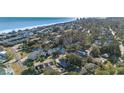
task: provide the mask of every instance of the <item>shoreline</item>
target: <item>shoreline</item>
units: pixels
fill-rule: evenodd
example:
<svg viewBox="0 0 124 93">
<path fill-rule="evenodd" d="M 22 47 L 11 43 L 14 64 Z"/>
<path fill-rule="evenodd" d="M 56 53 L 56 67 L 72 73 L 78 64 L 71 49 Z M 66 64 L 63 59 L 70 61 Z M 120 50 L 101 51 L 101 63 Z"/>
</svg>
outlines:
<svg viewBox="0 0 124 93">
<path fill-rule="evenodd" d="M 60 22 L 51 23 L 38 25 L 31 26 L 23 27 L 12 29 L 0 30 L 0 34 L 6 34 L 13 31 L 18 32 L 20 30 L 31 29 L 39 27 L 47 26 L 59 24 L 69 22 L 77 20 L 75 18 L 73 19 L 68 21 Z"/>
</svg>

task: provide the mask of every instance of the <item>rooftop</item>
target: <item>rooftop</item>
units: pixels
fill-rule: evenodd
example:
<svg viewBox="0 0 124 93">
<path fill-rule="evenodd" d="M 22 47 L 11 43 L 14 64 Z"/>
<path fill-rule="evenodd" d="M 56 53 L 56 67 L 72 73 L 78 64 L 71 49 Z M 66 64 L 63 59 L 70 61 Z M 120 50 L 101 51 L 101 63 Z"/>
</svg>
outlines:
<svg viewBox="0 0 124 93">
<path fill-rule="evenodd" d="M 0 54 L 6 54 L 8 52 L 6 51 L 0 51 Z"/>
</svg>

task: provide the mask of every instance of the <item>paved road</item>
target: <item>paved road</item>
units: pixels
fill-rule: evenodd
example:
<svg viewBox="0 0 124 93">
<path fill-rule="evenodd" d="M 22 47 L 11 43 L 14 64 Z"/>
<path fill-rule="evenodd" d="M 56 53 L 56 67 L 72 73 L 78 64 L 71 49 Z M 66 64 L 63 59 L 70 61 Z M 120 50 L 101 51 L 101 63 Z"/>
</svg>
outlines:
<svg viewBox="0 0 124 93">
<path fill-rule="evenodd" d="M 124 47 L 122 43 L 122 41 L 119 41 L 120 45 L 119 46 L 121 53 L 121 55 L 124 55 Z M 112 34 L 117 41 L 120 40 L 121 40 L 119 37 L 117 38 L 114 31 L 110 28 L 110 30 Z"/>
</svg>

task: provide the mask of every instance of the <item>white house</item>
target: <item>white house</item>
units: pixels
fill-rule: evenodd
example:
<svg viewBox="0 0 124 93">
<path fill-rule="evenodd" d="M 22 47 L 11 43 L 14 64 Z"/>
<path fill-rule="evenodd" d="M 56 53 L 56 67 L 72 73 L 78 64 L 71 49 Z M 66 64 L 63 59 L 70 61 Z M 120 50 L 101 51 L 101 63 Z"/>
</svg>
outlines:
<svg viewBox="0 0 124 93">
<path fill-rule="evenodd" d="M 7 51 L 0 51 L 0 62 L 5 62 L 7 59 L 6 60 L 7 56 Z"/>
</svg>

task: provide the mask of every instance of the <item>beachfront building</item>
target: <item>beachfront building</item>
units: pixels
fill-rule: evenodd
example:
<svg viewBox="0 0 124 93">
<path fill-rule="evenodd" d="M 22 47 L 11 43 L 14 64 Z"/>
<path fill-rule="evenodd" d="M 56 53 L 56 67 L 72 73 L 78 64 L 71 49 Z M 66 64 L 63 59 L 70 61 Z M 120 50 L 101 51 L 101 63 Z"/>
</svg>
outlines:
<svg viewBox="0 0 124 93">
<path fill-rule="evenodd" d="M 27 40 L 27 38 L 19 36 L 15 37 L 7 39 L 0 41 L 0 45 L 1 44 L 5 46 L 11 46 L 16 44 L 21 43 L 26 40 Z"/>
<path fill-rule="evenodd" d="M 22 34 L 14 36 L 13 36 L 6 38 L 5 38 L 2 40 L 0 40 L 0 44 L 6 46 L 11 46 L 16 44 L 21 43 L 27 40 L 29 36 L 33 35 L 31 34 L 30 34 L 24 33 L 26 34 Z"/>
<path fill-rule="evenodd" d="M 21 43 L 25 41 L 30 37 L 34 35 L 33 32 L 29 31 L 19 31 L 17 32 L 12 32 L 4 34 L 1 34 L 0 40 L 0 44 L 6 46 L 10 46 L 15 45 Z"/>
</svg>

